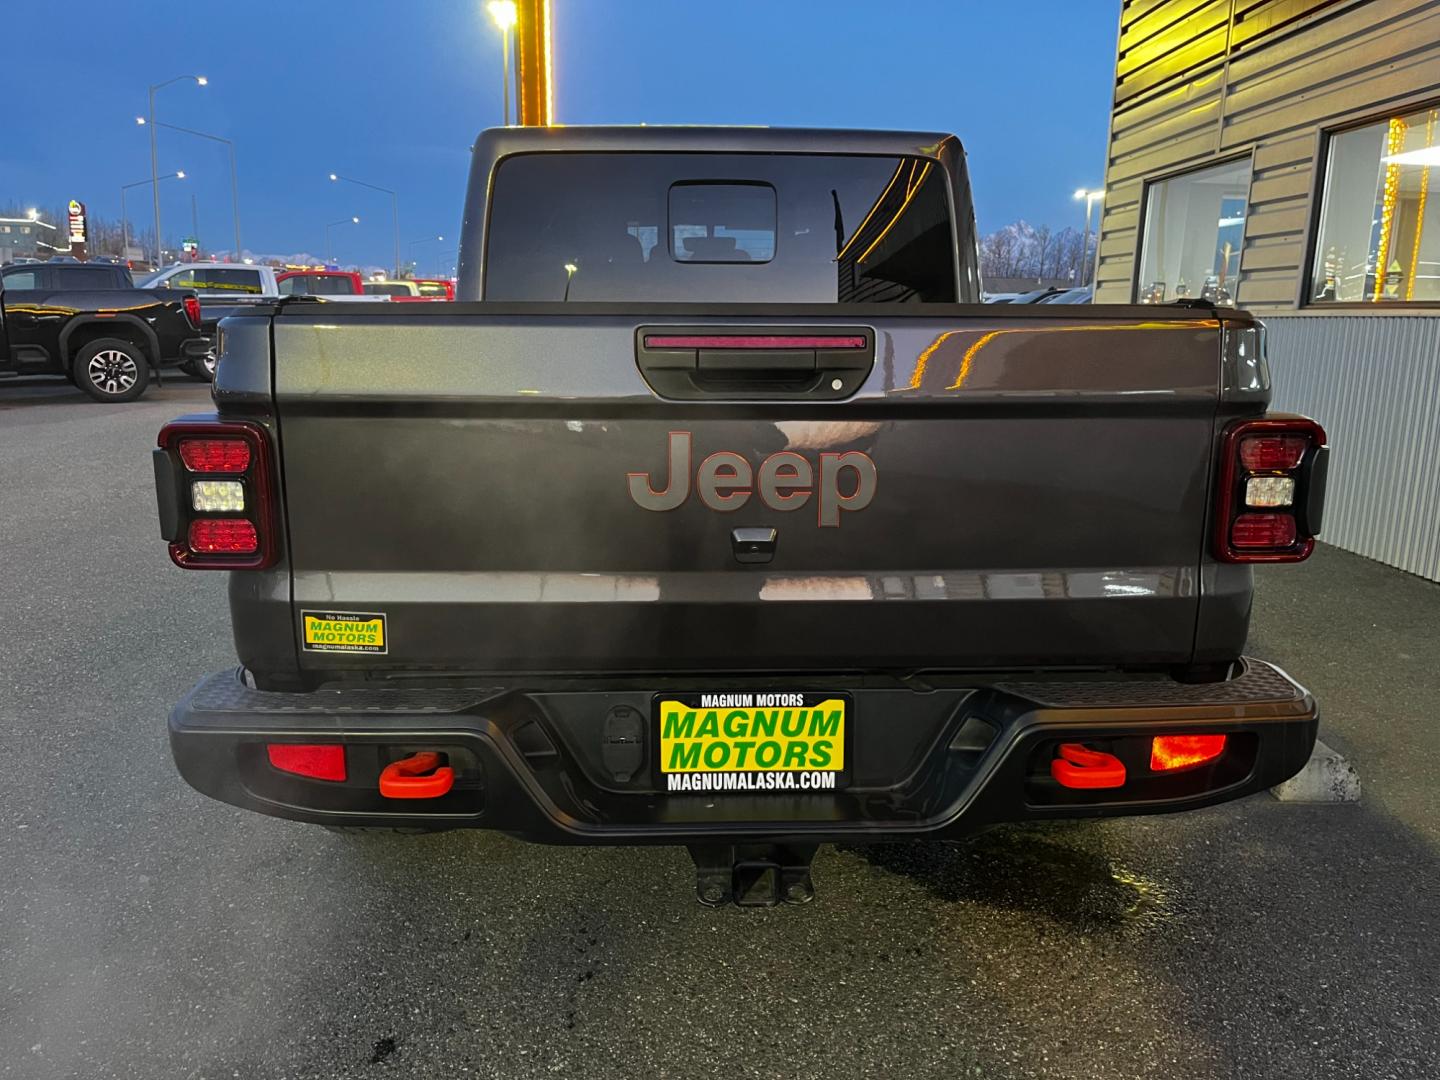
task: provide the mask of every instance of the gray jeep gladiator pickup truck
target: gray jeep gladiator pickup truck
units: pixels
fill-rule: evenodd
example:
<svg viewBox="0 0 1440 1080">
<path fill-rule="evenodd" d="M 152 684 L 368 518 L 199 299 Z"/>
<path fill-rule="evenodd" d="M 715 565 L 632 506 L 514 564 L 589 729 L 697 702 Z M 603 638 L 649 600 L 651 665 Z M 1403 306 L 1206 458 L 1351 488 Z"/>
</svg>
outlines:
<svg viewBox="0 0 1440 1080">
<path fill-rule="evenodd" d="M 698 897 L 707 904 L 806 901 L 818 843 L 961 837 L 994 823 L 1185 810 L 1255 793 L 1296 773 L 1313 748 L 1318 712 L 1310 694 L 1270 663 L 1244 656 L 1255 563 L 1304 560 L 1320 526 L 1327 452 L 1323 430 L 1305 417 L 1269 415 L 1264 327 L 1242 311 L 1188 306 L 982 306 L 966 159 L 946 134 L 646 127 L 488 130 L 476 142 L 465 213 L 458 303 L 442 305 L 272 303 L 224 321 L 213 412 L 165 426 L 154 456 L 162 533 L 179 567 L 226 570 L 239 667 L 205 678 L 171 712 L 169 734 L 180 773 L 202 793 L 265 814 L 339 827 L 487 828 L 550 844 L 685 844 L 696 860 Z"/>
</svg>

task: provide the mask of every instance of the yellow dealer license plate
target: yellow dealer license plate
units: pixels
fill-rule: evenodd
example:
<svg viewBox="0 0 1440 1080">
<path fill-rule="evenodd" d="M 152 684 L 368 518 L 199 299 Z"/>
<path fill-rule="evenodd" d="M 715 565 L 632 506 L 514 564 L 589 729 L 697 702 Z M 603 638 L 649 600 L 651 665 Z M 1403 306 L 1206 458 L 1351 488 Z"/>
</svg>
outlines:
<svg viewBox="0 0 1440 1080">
<path fill-rule="evenodd" d="M 851 702 L 844 694 L 777 692 L 722 692 L 657 696 L 658 760 L 666 792 L 779 792 L 797 794 L 832 791 L 844 785 Z"/>
</svg>

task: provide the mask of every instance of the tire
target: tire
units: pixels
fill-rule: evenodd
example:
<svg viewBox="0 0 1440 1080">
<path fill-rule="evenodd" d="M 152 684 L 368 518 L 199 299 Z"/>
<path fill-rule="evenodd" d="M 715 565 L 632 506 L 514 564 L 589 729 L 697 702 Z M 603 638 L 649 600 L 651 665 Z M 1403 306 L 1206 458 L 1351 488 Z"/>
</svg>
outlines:
<svg viewBox="0 0 1440 1080">
<path fill-rule="evenodd" d="M 213 351 L 200 358 L 186 360 L 181 366 L 181 370 L 195 379 L 208 382 L 213 382 L 217 360 Z"/>
<path fill-rule="evenodd" d="M 144 350 L 131 341 L 117 338 L 101 338 L 88 343 L 75 355 L 71 369 L 72 377 L 77 386 L 96 401 L 112 403 L 129 402 L 138 399 L 147 389 L 150 376 L 150 364 Z"/>
</svg>

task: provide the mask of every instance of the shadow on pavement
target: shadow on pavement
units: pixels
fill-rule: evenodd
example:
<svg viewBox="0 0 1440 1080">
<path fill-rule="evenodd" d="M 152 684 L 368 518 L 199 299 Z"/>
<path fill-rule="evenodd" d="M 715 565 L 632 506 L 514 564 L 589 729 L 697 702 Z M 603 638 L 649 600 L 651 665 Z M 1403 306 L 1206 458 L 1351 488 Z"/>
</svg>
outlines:
<svg viewBox="0 0 1440 1080">
<path fill-rule="evenodd" d="M 1165 898 L 1160 885 L 1116 866 L 1103 847 L 1101 830 L 1092 823 L 1033 826 L 1001 826 L 967 841 L 896 843 L 841 847 L 884 871 L 913 879 L 935 897 L 948 902 L 971 902 L 1009 911 L 1044 915 L 1073 930 L 1094 931 L 1152 922 L 1165 916 Z"/>
</svg>

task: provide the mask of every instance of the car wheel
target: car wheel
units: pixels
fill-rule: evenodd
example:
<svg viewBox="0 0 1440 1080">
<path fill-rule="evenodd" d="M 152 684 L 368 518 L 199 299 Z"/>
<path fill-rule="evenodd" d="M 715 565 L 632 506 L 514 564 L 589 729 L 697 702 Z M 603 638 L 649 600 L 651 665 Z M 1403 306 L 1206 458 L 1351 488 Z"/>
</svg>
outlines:
<svg viewBox="0 0 1440 1080">
<path fill-rule="evenodd" d="M 81 349 L 72 362 L 72 375 L 76 385 L 98 402 L 128 402 L 138 399 L 147 389 L 150 372 L 150 365 L 143 349 L 128 340 L 103 338 L 91 342 Z"/>
<path fill-rule="evenodd" d="M 182 370 L 193 378 L 208 382 L 213 381 L 216 364 L 216 358 L 213 352 L 207 354 L 202 358 L 186 360 L 181 366 Z"/>
</svg>

